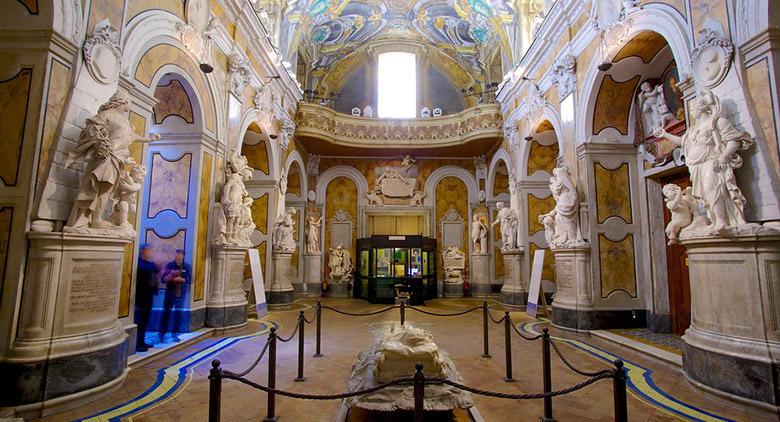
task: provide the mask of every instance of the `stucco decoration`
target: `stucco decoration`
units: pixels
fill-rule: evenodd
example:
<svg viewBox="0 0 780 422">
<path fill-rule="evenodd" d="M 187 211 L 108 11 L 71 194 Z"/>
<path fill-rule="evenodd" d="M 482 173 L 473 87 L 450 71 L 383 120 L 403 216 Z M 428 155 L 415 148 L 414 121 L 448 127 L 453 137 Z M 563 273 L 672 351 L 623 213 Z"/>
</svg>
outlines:
<svg viewBox="0 0 780 422">
<path fill-rule="evenodd" d="M 519 143 L 519 133 L 516 123 L 509 122 L 504 125 L 504 137 L 509 142 L 510 149 L 516 147 Z"/>
<path fill-rule="evenodd" d="M 315 176 L 319 175 L 320 155 L 309 153 L 306 168 L 307 174 L 311 176 Z"/>
<path fill-rule="evenodd" d="M 553 68 L 553 77 L 557 86 L 559 98 L 563 99 L 564 98 L 574 91 L 576 80 L 575 70 L 576 64 L 575 57 L 569 53 L 560 57 L 556 62 Z"/>
<path fill-rule="evenodd" d="M 376 167 L 377 175 L 374 192 L 389 198 L 412 198 L 415 194 L 417 186 L 417 176 L 419 172 L 415 159 L 407 155 L 403 159 L 399 167 Z M 370 202 L 374 202 L 370 196 L 370 192 L 366 195 Z M 425 195 L 423 194 L 419 198 L 421 202 Z"/>
<path fill-rule="evenodd" d="M 725 38 L 710 28 L 704 28 L 699 31 L 697 47 L 691 52 L 691 64 L 697 84 L 701 85 L 707 88 L 711 88 L 719 84 L 725 77 L 730 67 L 734 51 L 734 47 L 731 41 Z"/>
<path fill-rule="evenodd" d="M 366 200 L 369 206 L 383 206 L 382 191 L 376 188 L 373 190 L 365 193 Z"/>
<path fill-rule="evenodd" d="M 176 23 L 176 29 L 179 34 L 180 40 L 185 49 L 201 62 L 209 63 L 211 62 L 214 39 L 218 30 L 218 18 L 212 17 L 205 26 L 201 27 L 193 23 L 186 24 L 179 22 Z"/>
<path fill-rule="evenodd" d="M 246 190 L 245 182 L 251 179 L 254 170 L 247 165 L 247 158 L 234 152 L 229 159 L 225 169 L 225 183 L 223 187 L 220 202 L 217 206 L 217 236 L 215 240 L 215 244 L 245 247 L 252 247 L 251 235 L 256 227 L 253 221 L 251 209 L 253 201 Z"/>
<path fill-rule="evenodd" d="M 320 253 L 320 239 L 319 237 L 322 220 L 322 216 L 318 220 L 314 218 L 316 217 L 310 215 L 307 219 L 306 236 L 306 253 Z"/>
<path fill-rule="evenodd" d="M 475 170 L 475 175 L 477 180 L 483 179 L 487 179 L 487 174 L 488 168 L 486 160 L 486 155 L 482 154 L 484 155 L 476 156 L 473 158 Z"/>
<path fill-rule="evenodd" d="M 239 52 L 238 47 L 234 47 L 233 52 L 229 55 L 228 70 L 228 91 L 240 100 L 242 97 L 242 92 L 245 86 L 248 84 L 251 73 L 248 60 Z"/>
<path fill-rule="evenodd" d="M 282 150 L 286 150 L 293 139 L 296 126 L 292 120 L 288 118 L 284 118 L 281 122 L 280 132 L 278 138 L 280 146 Z"/>
<path fill-rule="evenodd" d="M 580 231 L 578 214 L 579 206 L 579 199 L 577 190 L 566 166 L 554 168 L 549 184 L 550 190 L 556 203 L 555 208 L 549 212 L 538 217 L 539 221 L 545 228 L 545 237 L 549 246 L 555 248 L 578 247 L 586 246 L 586 242 L 582 241 L 582 235 Z"/>
<path fill-rule="evenodd" d="M 130 207 L 126 194 L 142 176 L 139 169 L 133 169 L 134 175 L 129 174 L 125 166 L 137 166 L 128 149 L 133 142 L 149 142 L 160 139 L 158 134 L 148 138 L 136 135 L 128 116 L 131 99 L 125 91 L 117 91 L 107 102 L 100 106 L 96 115 L 87 119 L 76 146 L 68 155 L 65 165 L 66 168 L 77 162 L 82 163 L 83 167 L 79 191 L 73 206 L 68 222 L 63 231 L 74 233 L 114 236 L 129 238 L 135 237 L 135 230 L 127 221 L 123 206 L 113 208 L 114 214 L 107 220 L 103 219 L 110 201 L 116 204 L 126 203 Z"/>
<path fill-rule="evenodd" d="M 498 212 L 495 220 L 491 226 L 499 225 L 501 237 L 501 251 L 517 250 L 517 234 L 518 220 L 517 213 L 511 208 L 506 206 L 504 202 L 497 202 L 496 205 Z"/>
<path fill-rule="evenodd" d="M 344 248 L 340 243 L 336 248 L 330 248 L 329 260 L 328 264 L 330 269 L 330 279 L 333 284 L 341 284 L 350 279 L 353 268 L 351 255 L 349 249 Z"/>
<path fill-rule="evenodd" d="M 121 63 L 121 52 L 119 44 L 119 32 L 106 19 L 96 25 L 94 29 L 93 34 L 86 39 L 82 48 L 85 67 L 94 80 L 100 83 L 108 85 L 116 82 L 120 73 Z"/>
<path fill-rule="evenodd" d="M 410 200 L 410 206 L 418 207 L 423 206 L 423 201 L 427 193 L 423 191 L 414 191 Z"/>
<path fill-rule="evenodd" d="M 445 248 L 442 252 L 444 275 L 444 283 L 463 285 L 464 281 L 463 273 L 465 269 L 466 254 L 457 247 L 455 246 L 450 246 Z"/>
<path fill-rule="evenodd" d="M 295 216 L 297 212 L 296 208 L 289 207 L 284 211 L 276 221 L 275 224 L 272 236 L 272 247 L 274 251 L 289 252 L 294 252 L 296 248 L 296 242 L 294 236 L 294 232 Z"/>
<path fill-rule="evenodd" d="M 689 106 L 692 124 L 683 136 L 672 135 L 661 128 L 656 130 L 654 136 L 667 138 L 682 148 L 690 174 L 692 188 L 691 195 L 694 200 L 702 202 L 710 223 L 708 227 L 692 224 L 681 231 L 681 238 L 706 236 L 729 235 L 748 233 L 755 234 L 766 231 L 778 231 L 752 223 L 747 223 L 744 216 L 744 210 L 746 199 L 738 186 L 734 171 L 742 166 L 743 161 L 737 152 L 751 147 L 754 142 L 748 133 L 737 130 L 728 118 L 722 116 L 720 99 L 707 88 L 701 88 Z"/>
</svg>

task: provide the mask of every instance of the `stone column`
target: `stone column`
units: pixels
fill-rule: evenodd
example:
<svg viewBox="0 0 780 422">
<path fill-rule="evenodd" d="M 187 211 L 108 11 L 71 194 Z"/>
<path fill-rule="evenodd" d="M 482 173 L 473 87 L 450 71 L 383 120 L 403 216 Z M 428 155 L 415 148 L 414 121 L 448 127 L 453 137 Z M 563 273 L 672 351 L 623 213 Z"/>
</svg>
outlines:
<svg viewBox="0 0 780 422">
<path fill-rule="evenodd" d="M 38 416 L 57 411 L 52 400 L 59 402 L 85 397 L 85 391 L 93 400 L 96 394 L 109 392 L 125 379 L 127 363 L 127 335 L 117 317 L 125 246 L 133 241 L 128 238 L 49 232 L 28 232 L 29 246 L 17 335 L 0 367 L 5 384 L 15 386 L 5 389 L 0 405 L 23 405 L 16 410 L 22 413 L 33 410 Z M 42 402 L 49 403 L 42 411 Z"/>
<path fill-rule="evenodd" d="M 290 280 L 291 259 L 293 252 L 288 252 L 280 250 L 274 250 L 272 254 L 272 260 L 274 268 L 274 277 L 269 290 L 267 298 L 267 302 L 270 309 L 283 309 L 290 306 L 293 302 L 294 298 L 294 290 Z"/>
<path fill-rule="evenodd" d="M 780 371 L 780 243 L 780 235 L 762 236 L 744 235 L 726 238 L 720 237 L 696 238 L 681 241 L 688 251 L 692 315 L 691 324 L 684 336 L 683 367 L 687 379 L 707 390 L 718 390 L 747 399 L 776 406 L 780 404 L 780 387 L 777 375 Z"/>
<path fill-rule="evenodd" d="M 304 264 L 303 291 L 307 296 L 320 297 L 322 292 L 322 252 L 317 252 L 315 253 L 304 253 Z"/>
<path fill-rule="evenodd" d="M 588 330 L 594 328 L 592 314 L 593 302 L 593 289 L 590 260 L 591 256 L 589 246 L 579 247 L 551 249 L 555 259 L 556 279 L 556 291 L 552 305 L 553 315 L 553 324 L 562 327 Z"/>
<path fill-rule="evenodd" d="M 485 297 L 489 295 L 491 291 L 490 284 L 490 253 L 471 253 L 470 289 L 473 297 Z"/>
<path fill-rule="evenodd" d="M 209 297 L 207 302 L 206 325 L 210 327 L 239 327 L 245 325 L 247 320 L 247 302 L 246 295 L 243 289 L 244 273 L 244 263 L 248 248 L 214 244 L 212 248 L 213 252 L 212 275 L 209 288 Z"/>
<path fill-rule="evenodd" d="M 509 307 L 526 308 L 528 297 L 528 291 L 527 280 L 523 280 L 523 258 L 524 250 L 522 247 L 510 250 L 501 250 L 505 264 L 505 279 L 501 292 L 501 300 L 503 305 Z"/>
</svg>

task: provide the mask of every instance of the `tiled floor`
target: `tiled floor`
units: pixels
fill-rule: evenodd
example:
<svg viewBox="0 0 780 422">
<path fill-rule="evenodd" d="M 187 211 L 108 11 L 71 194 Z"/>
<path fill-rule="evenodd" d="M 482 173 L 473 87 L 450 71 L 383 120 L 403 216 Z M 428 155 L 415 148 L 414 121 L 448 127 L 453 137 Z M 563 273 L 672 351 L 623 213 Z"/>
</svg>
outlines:
<svg viewBox="0 0 780 422">
<path fill-rule="evenodd" d="M 239 371 L 249 366 L 263 347 L 267 336 L 257 335 L 243 339 L 207 338 L 191 346 L 132 370 L 122 387 L 110 395 L 80 408 L 48 417 L 52 421 L 79 419 L 94 415 L 108 421 L 106 410 L 122 405 L 122 419 L 140 421 L 207 420 L 209 382 L 207 378 L 211 360 L 215 357 L 221 360 L 224 368 Z M 457 317 L 437 318 L 409 310 L 407 321 L 423 325 L 432 332 L 439 346 L 449 352 L 468 386 L 513 394 L 542 391 L 541 342 L 528 342 L 513 336 L 514 383 L 504 383 L 503 327 L 491 324 L 490 333 L 491 359 L 482 358 L 482 320 L 480 311 Z M 678 368 L 646 357 L 597 338 L 552 329 L 553 336 L 559 337 L 562 351 L 576 366 L 591 372 L 608 367 L 605 362 L 594 357 L 593 350 L 612 353 L 650 371 L 656 387 L 684 404 L 712 413 L 720 418 L 680 418 L 639 398 L 637 394 L 629 394 L 629 421 L 694 420 L 726 420 L 751 421 L 778 420 L 775 416 L 734 404 L 692 388 L 684 379 Z M 372 343 L 368 324 L 399 319 L 398 310 L 370 317 L 347 317 L 325 310 L 323 316 L 323 357 L 314 359 L 314 325 L 306 326 L 306 382 L 296 382 L 297 345 L 294 341 L 280 345 L 278 351 L 277 387 L 285 390 L 315 394 L 343 392 L 357 353 Z M 554 415 L 560 421 L 609 421 L 613 419 L 612 386 L 611 380 L 603 380 L 572 394 L 554 399 Z M 236 382 L 224 380 L 222 397 L 222 421 L 261 421 L 266 413 L 266 394 Z M 542 413 L 542 401 L 514 401 L 475 396 L 476 407 L 486 421 L 536 421 Z M 339 401 L 307 401 L 277 397 L 276 414 L 284 421 L 332 421 L 339 410 Z M 291 333 L 299 310 L 305 309 L 307 317 L 313 318 L 312 301 L 299 302 L 292 310 L 271 313 L 264 319 L 278 324 L 283 337 Z M 480 305 L 479 300 L 430 300 L 425 309 L 437 312 L 454 312 Z M 561 388 L 582 382 L 584 378 L 566 369 L 561 362 L 553 358 L 553 388 Z M 365 312 L 382 308 L 359 300 L 341 299 L 325 299 L 323 303 L 352 312 Z M 267 367 L 265 359 L 247 378 L 262 384 L 266 383 Z M 231 337 L 253 334 L 269 326 L 255 320 L 239 333 L 232 333 Z M 522 313 L 512 313 L 515 322 L 526 320 Z M 496 304 L 496 319 L 501 315 Z"/>
<path fill-rule="evenodd" d="M 677 354 L 681 354 L 682 346 L 683 342 L 681 337 L 678 335 L 666 333 L 656 333 L 649 329 L 645 328 L 636 328 L 634 329 L 623 329 L 607 330 L 613 333 L 627 337 Z"/>
</svg>

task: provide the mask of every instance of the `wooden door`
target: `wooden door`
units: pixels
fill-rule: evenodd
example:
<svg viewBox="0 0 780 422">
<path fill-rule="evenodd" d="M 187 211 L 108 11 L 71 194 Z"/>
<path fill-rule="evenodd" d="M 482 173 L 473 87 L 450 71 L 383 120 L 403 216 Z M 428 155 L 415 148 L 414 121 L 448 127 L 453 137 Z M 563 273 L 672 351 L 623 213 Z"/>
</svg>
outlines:
<svg viewBox="0 0 780 422">
<path fill-rule="evenodd" d="M 666 246 L 667 258 L 668 284 L 671 320 L 671 329 L 673 333 L 682 335 L 689 326 L 691 319 L 691 301 L 688 262 L 686 247 L 678 244 Z M 684 189 L 690 185 L 688 171 L 660 179 L 662 186 L 668 183 L 676 184 Z M 670 211 L 664 206 L 664 229 L 671 219 Z"/>
</svg>

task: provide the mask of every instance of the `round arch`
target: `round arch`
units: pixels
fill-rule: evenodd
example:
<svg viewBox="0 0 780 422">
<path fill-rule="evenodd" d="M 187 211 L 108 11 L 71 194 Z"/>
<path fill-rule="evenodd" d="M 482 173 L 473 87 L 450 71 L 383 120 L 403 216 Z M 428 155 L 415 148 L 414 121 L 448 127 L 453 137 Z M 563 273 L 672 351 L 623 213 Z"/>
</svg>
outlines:
<svg viewBox="0 0 780 422">
<path fill-rule="evenodd" d="M 441 180 L 447 177 L 455 177 L 461 180 L 466 185 L 469 204 L 474 204 L 479 202 L 477 197 L 478 189 L 477 181 L 472 173 L 461 167 L 453 165 L 446 165 L 434 170 L 426 179 L 424 187 L 424 191 L 426 195 L 423 202 L 425 206 L 435 206 L 435 193 L 436 187 Z"/>
<path fill-rule="evenodd" d="M 260 112 L 255 108 L 250 108 L 241 116 L 236 144 L 232 146 L 228 145 L 228 152 L 234 149 L 241 150 L 244 138 L 247 132 L 252 124 L 256 125 L 262 132 L 262 138 L 266 145 L 266 151 L 268 159 L 269 174 L 268 177 L 275 180 L 279 179 L 279 167 L 277 164 L 280 160 L 278 148 L 275 148 L 276 143 L 272 141 L 268 134 L 272 133 L 270 125 Z"/>
<path fill-rule="evenodd" d="M 182 86 L 186 93 L 191 104 L 193 113 L 193 129 L 187 130 L 190 131 L 194 129 L 203 132 L 204 124 L 203 116 L 204 104 L 203 98 L 195 87 L 193 79 L 186 70 L 175 64 L 166 64 L 158 69 L 151 79 L 152 87 L 152 94 L 162 80 L 169 75 L 173 75 L 173 78 L 183 80 Z M 152 122 L 153 125 L 160 126 L 156 125 Z"/>
<path fill-rule="evenodd" d="M 495 181 L 495 175 L 499 162 L 503 161 L 508 171 L 511 171 L 512 167 L 510 165 L 511 161 L 509 155 L 505 149 L 499 148 L 493 156 L 488 169 L 488 176 L 485 185 L 486 198 L 489 200 L 494 199 L 493 188 Z"/>
<path fill-rule="evenodd" d="M 306 199 L 308 192 L 308 181 L 306 175 L 306 167 L 302 157 L 297 150 L 292 150 L 288 156 L 284 168 L 284 174 L 288 175 L 291 167 L 295 162 L 299 168 L 301 183 L 300 187 L 301 189 L 301 197 Z"/>
<path fill-rule="evenodd" d="M 339 177 L 345 177 L 352 180 L 355 184 L 357 188 L 358 206 L 366 206 L 367 202 L 365 195 L 369 190 L 368 184 L 363 174 L 353 167 L 344 165 L 339 165 L 330 168 L 320 174 L 317 180 L 316 189 L 316 197 L 315 201 L 318 206 L 324 206 L 327 186 L 333 180 Z"/>
</svg>

